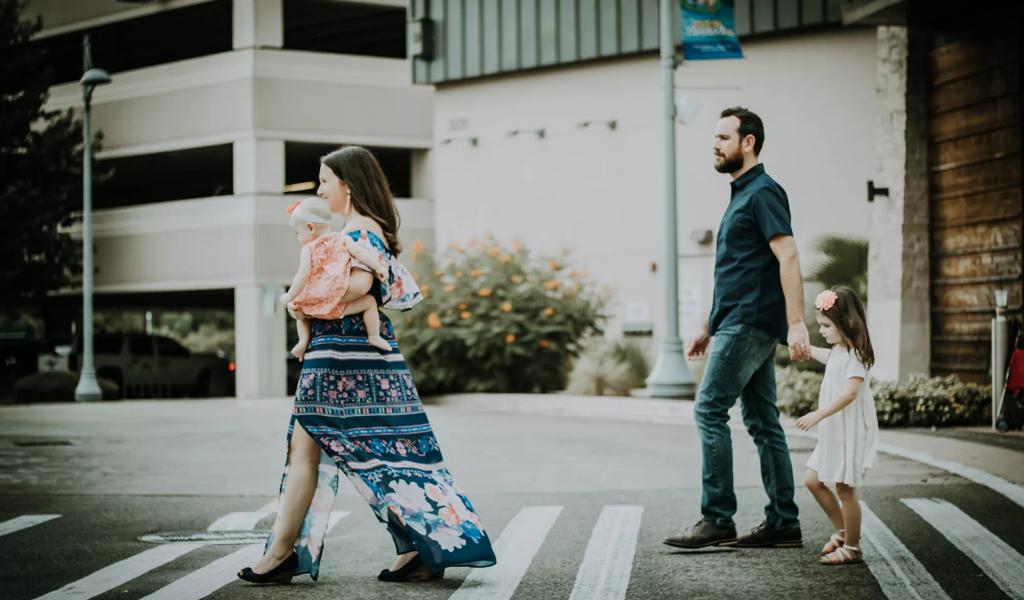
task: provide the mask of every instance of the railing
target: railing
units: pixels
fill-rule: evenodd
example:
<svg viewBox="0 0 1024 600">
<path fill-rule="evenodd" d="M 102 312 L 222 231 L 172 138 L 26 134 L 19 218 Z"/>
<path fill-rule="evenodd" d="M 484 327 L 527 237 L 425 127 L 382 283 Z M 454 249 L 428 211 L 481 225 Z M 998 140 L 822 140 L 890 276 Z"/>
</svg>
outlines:
<svg viewBox="0 0 1024 600">
<path fill-rule="evenodd" d="M 293 277 L 298 257 L 298 247 L 288 226 L 285 208 L 297 197 L 282 195 L 248 195 L 190 199 L 100 210 L 94 213 L 94 237 L 96 245 L 96 289 L 97 293 L 144 292 L 229 288 L 256 283 L 286 284 Z M 426 199 L 398 199 L 403 241 L 408 245 L 418 239 L 430 249 L 433 245 L 433 202 Z M 81 237 L 81 225 L 77 224 L 65 230 L 76 237 Z"/>
<path fill-rule="evenodd" d="M 287 227 L 287 219 L 283 217 L 286 207 L 299 196 L 281 195 L 218 196 L 205 198 L 169 201 L 98 210 L 94 214 L 94 235 L 98 238 L 184 231 L 265 225 Z M 423 198 L 396 198 L 403 225 L 418 228 L 433 228 L 433 201 Z M 76 223 L 65 230 L 77 238 L 82 231 L 76 215 Z"/>
<path fill-rule="evenodd" d="M 365 56 L 336 54 L 291 50 L 253 49 L 227 52 L 177 61 L 149 67 L 114 73 L 112 83 L 96 90 L 93 101 L 95 105 L 134 98 L 150 96 L 241 79 L 275 79 L 333 84 L 344 84 L 403 87 L 411 85 L 411 75 L 407 60 Z M 76 81 L 51 87 L 47 109 L 62 110 L 81 104 L 81 87 Z"/>
</svg>

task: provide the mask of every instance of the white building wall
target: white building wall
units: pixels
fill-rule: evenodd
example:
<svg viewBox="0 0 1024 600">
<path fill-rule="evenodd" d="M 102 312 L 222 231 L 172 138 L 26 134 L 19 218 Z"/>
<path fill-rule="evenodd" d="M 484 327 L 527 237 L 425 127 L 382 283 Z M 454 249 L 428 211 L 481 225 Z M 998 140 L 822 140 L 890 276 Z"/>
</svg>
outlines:
<svg viewBox="0 0 1024 600">
<path fill-rule="evenodd" d="M 295 197 L 285 195 L 285 142 L 374 145 L 416 149 L 415 198 L 397 201 L 403 221 L 402 239 L 407 245 L 418 239 L 432 248 L 433 203 L 429 201 L 430 180 L 422 171 L 432 140 L 433 88 L 413 85 L 407 60 L 282 50 L 282 0 L 233 0 L 233 50 L 113 74 L 113 84 L 98 87 L 93 97 L 93 127 L 105 134 L 99 159 L 138 155 L 232 143 L 234 195 L 146 204 L 145 189 L 139 189 L 140 205 L 96 211 L 94 222 L 98 271 L 95 284 L 96 293 L 155 292 L 230 288 L 234 290 L 237 394 L 241 397 L 272 397 L 285 393 L 285 316 L 276 300 L 293 277 L 299 250 L 287 223 L 285 208 Z M 141 5 L 112 0 L 83 1 L 33 0 L 30 11 L 43 17 L 47 27 L 39 36 L 55 35 L 195 4 L 204 0 L 177 0 Z M 81 109 L 81 87 L 74 82 L 52 87 L 48 110 Z M 404 6 L 402 0 L 361 0 L 370 4 Z M 314 179 L 317 164 L 309 165 L 309 180 Z"/>
<path fill-rule="evenodd" d="M 575 263 L 587 267 L 596 279 L 616 288 L 612 332 L 616 332 L 627 302 L 647 302 L 660 337 L 663 313 L 661 278 L 650 266 L 663 263 L 662 232 L 663 199 L 662 128 L 659 59 L 654 55 L 439 86 L 435 98 L 435 148 L 436 232 L 438 247 L 490 233 L 506 241 L 517 237 L 537 251 L 555 252 L 564 247 L 574 249 Z M 866 237 L 869 223 L 864 187 L 874 172 L 873 137 L 876 36 L 872 30 L 839 30 L 746 42 L 744 60 L 687 62 L 677 70 L 677 88 L 702 106 L 691 123 L 677 127 L 677 161 L 681 271 L 683 334 L 690 335 L 709 308 L 713 279 L 713 246 L 692 242 L 690 233 L 716 229 L 729 198 L 729 178 L 713 170 L 711 145 L 720 110 L 740 103 L 761 115 L 766 125 L 766 143 L 761 157 L 769 173 L 787 189 L 805 272 L 816 259 L 812 249 L 817 238 L 828 233 Z M 511 130 L 545 128 L 543 140 L 528 134 L 508 137 Z M 598 124 L 581 130 L 577 125 L 586 120 L 605 121 L 615 119 L 614 131 Z M 456 141 L 443 146 L 442 139 L 478 136 L 478 146 Z"/>
</svg>

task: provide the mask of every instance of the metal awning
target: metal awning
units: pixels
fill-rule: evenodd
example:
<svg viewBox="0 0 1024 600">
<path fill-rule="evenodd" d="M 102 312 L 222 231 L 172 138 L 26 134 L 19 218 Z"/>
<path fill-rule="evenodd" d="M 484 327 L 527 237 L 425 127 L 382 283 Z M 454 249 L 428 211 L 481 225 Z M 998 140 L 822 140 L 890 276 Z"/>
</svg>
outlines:
<svg viewBox="0 0 1024 600">
<path fill-rule="evenodd" d="M 842 21 L 844 25 L 902 25 L 916 27 L 961 28 L 968 23 L 975 27 L 992 25 L 992 11 L 965 10 L 961 1 L 957 0 L 854 0 L 842 6 Z M 1014 28 L 1020 19 L 1024 18 L 1024 2 L 1013 2 L 992 3 L 992 8 L 998 10 L 998 25 Z"/>
<path fill-rule="evenodd" d="M 844 25 L 901 25 L 906 24 L 906 0 L 857 0 L 842 7 L 842 19 Z"/>
</svg>

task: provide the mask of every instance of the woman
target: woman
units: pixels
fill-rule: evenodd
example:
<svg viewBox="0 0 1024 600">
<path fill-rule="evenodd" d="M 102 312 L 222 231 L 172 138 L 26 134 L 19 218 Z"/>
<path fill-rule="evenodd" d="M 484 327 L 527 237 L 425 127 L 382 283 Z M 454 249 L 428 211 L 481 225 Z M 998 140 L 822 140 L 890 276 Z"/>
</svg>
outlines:
<svg viewBox="0 0 1024 600">
<path fill-rule="evenodd" d="M 449 566 L 489 567 L 495 563 L 494 552 L 469 500 L 455 484 L 446 466 L 387 317 L 381 314 L 381 336 L 393 346 L 390 352 L 382 352 L 369 345 L 362 316 L 358 314 L 331 321 L 313 320 L 312 336 L 300 375 L 288 432 L 288 454 L 280 491 L 278 515 L 261 560 L 238 573 L 239 578 L 256 583 L 289 583 L 294 575 L 308 573 L 316 580 L 325 536 L 341 470 L 391 533 L 398 556 L 393 565 L 377 576 L 384 581 L 421 581 L 440 577 Z M 380 305 L 405 309 L 418 301 L 419 293 L 408 271 L 395 259 L 402 249 L 398 239 L 399 216 L 385 177 L 373 155 L 363 148 L 351 145 L 321 157 L 318 195 L 329 202 L 332 211 L 345 215 L 345 233 L 377 254 L 388 265 L 388 282 L 374 280 L 367 265 L 364 270 L 353 269 L 345 302 L 371 292 Z"/>
</svg>

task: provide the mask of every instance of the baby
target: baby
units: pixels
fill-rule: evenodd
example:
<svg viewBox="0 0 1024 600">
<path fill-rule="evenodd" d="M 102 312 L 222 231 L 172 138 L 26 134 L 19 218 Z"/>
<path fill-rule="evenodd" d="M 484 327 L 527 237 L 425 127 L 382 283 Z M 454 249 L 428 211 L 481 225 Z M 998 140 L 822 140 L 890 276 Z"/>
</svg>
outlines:
<svg viewBox="0 0 1024 600">
<path fill-rule="evenodd" d="M 341 302 L 348 288 L 354 253 L 357 261 L 364 251 L 343 234 L 330 231 L 330 212 L 328 202 L 316 196 L 292 203 L 287 209 L 290 216 L 290 224 L 301 246 L 299 268 L 287 293 L 281 296 L 280 301 L 291 310 L 301 312 L 305 317 L 297 320 L 298 343 L 291 350 L 292 355 L 302 360 L 311 336 L 311 319 L 333 320 L 356 313 L 362 313 L 368 334 L 369 343 L 380 350 L 391 351 L 391 345 L 380 336 L 380 319 L 375 298 L 368 294 L 348 303 Z M 375 264 L 370 257 L 364 264 Z"/>
</svg>

